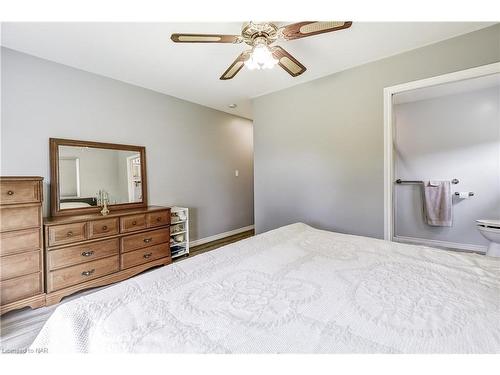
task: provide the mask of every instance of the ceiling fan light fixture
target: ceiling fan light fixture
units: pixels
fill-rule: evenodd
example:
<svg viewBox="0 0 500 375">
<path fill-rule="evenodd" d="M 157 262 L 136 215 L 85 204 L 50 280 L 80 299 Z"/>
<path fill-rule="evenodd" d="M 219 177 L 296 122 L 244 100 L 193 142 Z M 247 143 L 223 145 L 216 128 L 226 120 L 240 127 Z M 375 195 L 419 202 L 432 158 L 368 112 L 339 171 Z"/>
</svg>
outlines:
<svg viewBox="0 0 500 375">
<path fill-rule="evenodd" d="M 292 77 L 296 77 L 304 73 L 308 69 L 294 57 L 275 42 L 281 41 L 288 41 L 341 30 L 351 27 L 352 21 L 302 21 L 283 26 L 279 26 L 272 22 L 248 22 L 243 24 L 240 35 L 210 34 L 193 34 L 175 33 L 171 35 L 171 40 L 176 43 L 230 43 L 235 44 L 244 43 L 252 48 L 244 51 L 239 55 L 219 78 L 221 80 L 232 80 L 244 66 L 251 70 L 270 69 L 278 65 Z"/>
<path fill-rule="evenodd" d="M 269 69 L 273 68 L 277 63 L 278 65 L 278 60 L 274 58 L 271 50 L 265 43 L 261 43 L 256 45 L 252 50 L 250 57 L 245 61 L 245 65 L 248 69 L 252 70 L 257 69 L 257 70 L 264 69 Z"/>
</svg>

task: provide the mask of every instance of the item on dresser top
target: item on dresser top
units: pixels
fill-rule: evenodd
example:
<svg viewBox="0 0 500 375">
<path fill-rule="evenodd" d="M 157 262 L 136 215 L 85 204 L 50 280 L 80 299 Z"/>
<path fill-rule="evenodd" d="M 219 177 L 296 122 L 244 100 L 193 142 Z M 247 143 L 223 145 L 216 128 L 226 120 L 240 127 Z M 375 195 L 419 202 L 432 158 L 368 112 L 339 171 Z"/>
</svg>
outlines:
<svg viewBox="0 0 500 375">
<path fill-rule="evenodd" d="M 43 177 L 0 177 L 0 309 L 0 314 L 28 306 L 35 308 L 45 305 L 43 264 L 44 264 L 42 224 Z"/>
<path fill-rule="evenodd" d="M 99 193 L 99 197 L 98 201 L 102 202 L 101 203 L 102 209 L 100 212 L 102 216 L 104 216 L 108 215 L 110 211 L 109 211 L 108 207 L 109 199 L 109 194 L 105 191 L 100 190 Z"/>
<path fill-rule="evenodd" d="M 102 216 L 104 216 L 108 215 L 110 211 L 108 208 L 108 204 L 110 203 L 109 194 L 107 191 L 103 190 L 99 190 L 98 194 L 97 195 L 97 204 L 103 208 L 100 212 Z"/>
</svg>

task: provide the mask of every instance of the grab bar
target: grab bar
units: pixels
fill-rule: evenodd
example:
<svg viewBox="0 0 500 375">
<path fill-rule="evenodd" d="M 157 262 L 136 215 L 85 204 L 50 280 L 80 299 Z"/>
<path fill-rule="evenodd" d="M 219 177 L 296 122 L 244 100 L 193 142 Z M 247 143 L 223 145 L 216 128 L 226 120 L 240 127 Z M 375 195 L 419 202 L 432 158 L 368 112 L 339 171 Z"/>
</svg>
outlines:
<svg viewBox="0 0 500 375">
<path fill-rule="evenodd" d="M 398 184 L 420 184 L 424 182 L 420 180 L 405 180 L 397 179 L 395 182 Z M 459 182 L 459 180 L 455 178 L 456 179 L 452 179 L 451 182 L 453 184 L 458 184 Z"/>
</svg>

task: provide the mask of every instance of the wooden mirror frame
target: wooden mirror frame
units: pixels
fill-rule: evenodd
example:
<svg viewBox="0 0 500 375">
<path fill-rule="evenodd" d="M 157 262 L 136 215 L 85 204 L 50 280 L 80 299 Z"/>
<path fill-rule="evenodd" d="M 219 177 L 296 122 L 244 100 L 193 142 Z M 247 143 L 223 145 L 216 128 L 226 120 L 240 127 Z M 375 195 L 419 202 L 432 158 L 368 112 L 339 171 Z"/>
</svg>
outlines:
<svg viewBox="0 0 500 375">
<path fill-rule="evenodd" d="M 100 206 L 94 207 L 74 208 L 61 210 L 59 206 L 60 195 L 59 180 L 59 146 L 66 146 L 85 147 L 139 152 L 141 160 L 141 174 L 142 196 L 142 202 L 111 204 L 107 206 L 111 211 L 147 207 L 147 184 L 146 161 L 146 154 L 145 147 L 141 146 L 137 146 L 87 141 L 74 140 L 54 138 L 49 139 L 51 181 L 50 186 L 50 195 L 51 199 L 50 203 L 52 216 L 65 216 L 98 213 L 103 209 Z"/>
</svg>

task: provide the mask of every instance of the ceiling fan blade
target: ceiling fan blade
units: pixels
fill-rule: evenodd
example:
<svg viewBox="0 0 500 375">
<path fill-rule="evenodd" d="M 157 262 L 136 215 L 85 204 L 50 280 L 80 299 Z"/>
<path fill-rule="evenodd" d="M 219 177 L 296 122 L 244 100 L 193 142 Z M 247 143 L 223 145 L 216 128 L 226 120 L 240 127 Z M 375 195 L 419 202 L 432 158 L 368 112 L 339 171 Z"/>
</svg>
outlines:
<svg viewBox="0 0 500 375">
<path fill-rule="evenodd" d="M 222 75 L 219 80 L 227 80 L 231 79 L 241 70 L 244 65 L 245 61 L 249 58 L 249 51 L 246 51 L 241 53 Z"/>
<path fill-rule="evenodd" d="M 183 34 L 175 33 L 171 35 L 171 41 L 178 43 L 241 43 L 243 39 L 239 36 L 235 35 L 209 34 Z"/>
<path fill-rule="evenodd" d="M 300 75 L 306 71 L 306 67 L 281 47 L 276 45 L 273 49 L 273 55 L 278 61 L 278 65 L 279 65 L 292 76 L 295 77 Z"/>
<path fill-rule="evenodd" d="M 320 34 L 339 30 L 348 28 L 352 25 L 352 21 L 328 21 L 324 22 L 318 21 L 306 21 L 285 26 L 280 29 L 282 35 L 285 40 L 290 40 L 297 39 Z"/>
</svg>

